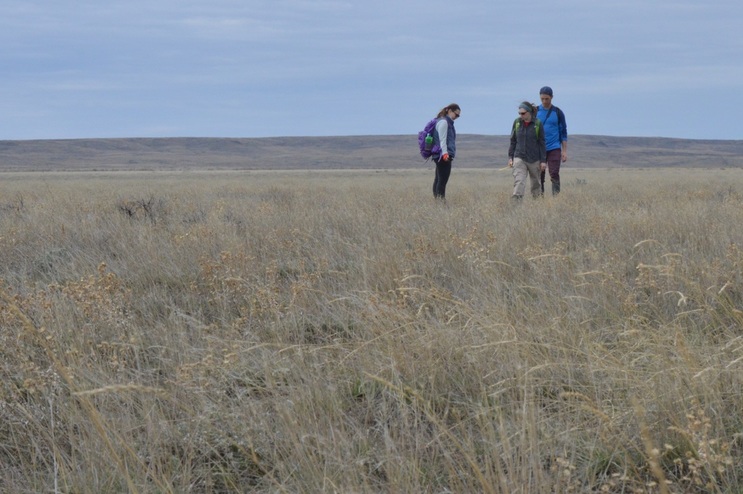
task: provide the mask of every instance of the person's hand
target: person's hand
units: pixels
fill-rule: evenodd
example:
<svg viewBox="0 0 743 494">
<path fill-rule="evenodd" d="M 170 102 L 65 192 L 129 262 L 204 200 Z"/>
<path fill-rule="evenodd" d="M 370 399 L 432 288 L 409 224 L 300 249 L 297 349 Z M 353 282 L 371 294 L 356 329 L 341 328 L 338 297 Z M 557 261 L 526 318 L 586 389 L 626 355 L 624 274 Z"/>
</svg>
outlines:
<svg viewBox="0 0 743 494">
<path fill-rule="evenodd" d="M 509 159 L 508 161 L 508 165 L 511 169 L 513 166 L 513 159 Z"/>
<path fill-rule="evenodd" d="M 442 160 L 445 161 L 449 161 L 450 157 L 449 159 L 449 155 L 450 154 L 446 153 L 442 156 Z"/>
<path fill-rule="evenodd" d="M 541 171 L 545 171 L 547 167 L 547 164 L 544 162 L 540 163 L 540 165 Z"/>
<path fill-rule="evenodd" d="M 568 158 L 567 151 L 564 151 L 562 154 L 562 162 L 566 162 Z"/>
</svg>

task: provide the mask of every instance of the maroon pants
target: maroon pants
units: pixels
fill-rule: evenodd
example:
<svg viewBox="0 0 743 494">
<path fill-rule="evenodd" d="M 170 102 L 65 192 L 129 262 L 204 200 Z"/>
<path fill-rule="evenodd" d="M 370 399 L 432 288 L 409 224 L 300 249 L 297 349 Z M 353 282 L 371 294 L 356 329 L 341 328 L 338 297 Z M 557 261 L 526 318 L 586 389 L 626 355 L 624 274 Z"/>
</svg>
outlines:
<svg viewBox="0 0 743 494">
<path fill-rule="evenodd" d="M 559 173 L 562 156 L 562 150 L 558 148 L 547 152 L 547 165 L 552 185 L 552 193 L 557 195 L 560 191 L 560 180 Z M 544 187 L 546 176 L 546 171 L 541 171 L 541 192 L 544 193 Z"/>
</svg>

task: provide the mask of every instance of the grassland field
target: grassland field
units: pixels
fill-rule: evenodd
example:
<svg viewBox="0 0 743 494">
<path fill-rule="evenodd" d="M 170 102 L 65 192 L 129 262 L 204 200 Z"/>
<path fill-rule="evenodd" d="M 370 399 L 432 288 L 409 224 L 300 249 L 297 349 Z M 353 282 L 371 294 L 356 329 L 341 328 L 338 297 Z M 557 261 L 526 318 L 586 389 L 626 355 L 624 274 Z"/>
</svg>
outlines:
<svg viewBox="0 0 743 494">
<path fill-rule="evenodd" d="M 60 492 L 223 493 L 232 492 L 735 493 L 743 488 L 743 170 L 710 168 L 590 169 L 563 168 L 562 194 L 513 205 L 509 198 L 513 179 L 507 169 L 453 169 L 445 203 L 432 199 L 432 168 L 386 170 L 4 172 L 0 180 L 0 492 Z"/>
</svg>

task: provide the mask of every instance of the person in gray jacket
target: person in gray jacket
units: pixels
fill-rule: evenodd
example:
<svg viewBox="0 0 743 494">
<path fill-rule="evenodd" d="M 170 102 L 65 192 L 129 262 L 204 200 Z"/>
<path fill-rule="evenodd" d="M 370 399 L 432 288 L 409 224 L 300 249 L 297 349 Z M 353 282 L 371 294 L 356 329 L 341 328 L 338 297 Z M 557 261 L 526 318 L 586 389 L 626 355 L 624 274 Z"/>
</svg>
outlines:
<svg viewBox="0 0 743 494">
<path fill-rule="evenodd" d="M 530 103 L 525 101 L 520 104 L 518 109 L 519 117 L 514 121 L 511 133 L 510 145 L 508 153 L 509 159 L 508 166 L 513 169 L 514 185 L 512 198 L 517 200 L 522 199 L 525 192 L 527 174 L 530 179 L 530 191 L 534 198 L 542 197 L 540 176 L 541 172 L 546 169 L 546 153 L 544 133 L 541 123 L 536 117 L 536 107 Z"/>
<path fill-rule="evenodd" d="M 433 185 L 433 194 L 435 198 L 445 200 L 446 188 L 452 169 L 452 162 L 456 154 L 456 131 L 453 122 L 461 116 L 461 109 L 459 105 L 455 103 L 451 103 L 439 111 L 435 128 L 433 145 L 435 149 L 441 150 L 431 155 L 436 167 L 435 179 Z"/>
</svg>

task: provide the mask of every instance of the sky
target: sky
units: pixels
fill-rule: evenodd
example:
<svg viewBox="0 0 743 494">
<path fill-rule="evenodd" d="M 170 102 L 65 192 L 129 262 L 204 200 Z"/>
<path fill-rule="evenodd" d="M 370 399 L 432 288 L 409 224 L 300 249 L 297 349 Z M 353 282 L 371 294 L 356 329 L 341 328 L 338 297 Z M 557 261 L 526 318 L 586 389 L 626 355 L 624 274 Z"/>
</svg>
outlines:
<svg viewBox="0 0 743 494">
<path fill-rule="evenodd" d="M 463 110 L 455 125 L 459 134 L 508 135 L 520 101 L 539 101 L 539 89 L 546 84 L 554 89 L 553 103 L 565 111 L 569 134 L 743 140 L 743 126 L 733 112 L 743 91 L 743 3 L 739 0 L 626 0 L 609 3 L 595 0 L 510 1 L 486 0 L 147 0 L 0 0 L 0 140 L 142 137 L 246 137 L 416 134 L 443 106 L 457 102 Z"/>
</svg>

